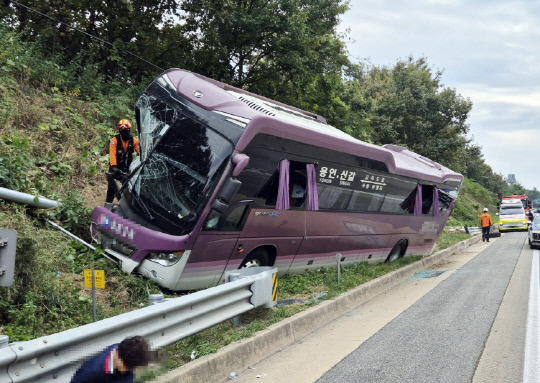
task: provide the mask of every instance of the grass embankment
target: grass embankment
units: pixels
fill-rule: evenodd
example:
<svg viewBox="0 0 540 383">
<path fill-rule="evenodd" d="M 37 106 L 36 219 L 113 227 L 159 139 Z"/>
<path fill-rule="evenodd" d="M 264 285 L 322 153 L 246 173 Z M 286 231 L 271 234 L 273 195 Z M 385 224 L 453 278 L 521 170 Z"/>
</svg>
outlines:
<svg viewBox="0 0 540 383">
<path fill-rule="evenodd" d="M 0 201 L 1 228 L 15 229 L 18 234 L 14 283 L 11 287 L 0 287 L 0 334 L 9 335 L 11 341 L 22 341 L 86 324 L 92 321 L 92 305 L 89 291 L 84 289 L 82 281 L 84 268 L 105 269 L 107 287 L 98 301 L 97 311 L 99 318 L 109 317 L 132 309 L 146 303 L 148 291 L 157 291 L 157 287 L 141 279 L 128 276 L 76 242 L 68 240 L 64 235 L 46 224 L 45 219 L 52 220 L 89 242 L 90 207 L 103 203 L 106 186 L 104 176 L 107 166 L 107 144 L 114 131 L 114 122 L 133 114 L 132 108 L 138 89 L 104 81 L 96 74 L 91 73 L 92 67 L 63 67 L 54 61 L 45 60 L 38 54 L 34 54 L 34 46 L 19 42 L 16 35 L 0 27 L 0 150 L 0 187 L 44 197 L 61 202 L 60 208 L 46 211 Z"/>
<path fill-rule="evenodd" d="M 456 202 L 450 218 L 447 223 L 447 226 L 461 226 L 465 225 L 472 226 L 479 226 L 479 216 L 483 213 L 483 208 L 487 207 L 492 217 L 494 223 L 498 222 L 498 218 L 495 214 L 497 211 L 497 206 L 498 198 L 496 194 L 486 189 L 472 180 L 465 178 L 462 188 Z"/>
</svg>

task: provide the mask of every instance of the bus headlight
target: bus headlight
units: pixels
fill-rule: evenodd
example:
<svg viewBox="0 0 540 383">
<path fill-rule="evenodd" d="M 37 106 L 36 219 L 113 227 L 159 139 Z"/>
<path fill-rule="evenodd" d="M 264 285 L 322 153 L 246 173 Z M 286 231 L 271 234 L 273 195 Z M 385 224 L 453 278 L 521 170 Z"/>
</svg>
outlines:
<svg viewBox="0 0 540 383">
<path fill-rule="evenodd" d="M 178 262 L 184 253 L 184 251 L 179 251 L 181 252 L 167 253 L 150 253 L 147 257 L 147 259 L 153 262 L 155 262 L 164 266 L 171 266 Z"/>
</svg>

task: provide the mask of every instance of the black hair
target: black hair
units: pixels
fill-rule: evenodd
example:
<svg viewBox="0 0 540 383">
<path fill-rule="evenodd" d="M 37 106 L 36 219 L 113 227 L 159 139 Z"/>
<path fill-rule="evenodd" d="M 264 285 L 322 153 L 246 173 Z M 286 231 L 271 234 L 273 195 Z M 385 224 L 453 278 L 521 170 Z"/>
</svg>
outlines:
<svg viewBox="0 0 540 383">
<path fill-rule="evenodd" d="M 119 344 L 118 349 L 118 355 L 127 369 L 132 370 L 138 366 L 147 366 L 150 359 L 149 348 L 148 342 L 143 337 L 139 336 L 133 336 L 125 339 Z"/>
</svg>

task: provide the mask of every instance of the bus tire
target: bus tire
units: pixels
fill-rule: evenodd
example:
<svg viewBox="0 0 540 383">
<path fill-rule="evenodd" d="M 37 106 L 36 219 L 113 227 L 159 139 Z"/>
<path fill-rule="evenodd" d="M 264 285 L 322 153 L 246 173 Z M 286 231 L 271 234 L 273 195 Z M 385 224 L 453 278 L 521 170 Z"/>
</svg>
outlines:
<svg viewBox="0 0 540 383">
<path fill-rule="evenodd" d="M 394 246 L 390 252 L 385 262 L 391 262 L 399 258 L 403 257 L 406 251 L 407 245 L 407 241 L 405 240 L 399 240 Z"/>
<path fill-rule="evenodd" d="M 262 248 L 258 248 L 253 251 L 244 259 L 239 268 L 247 268 L 263 266 L 269 266 L 269 259 L 268 252 Z"/>
</svg>

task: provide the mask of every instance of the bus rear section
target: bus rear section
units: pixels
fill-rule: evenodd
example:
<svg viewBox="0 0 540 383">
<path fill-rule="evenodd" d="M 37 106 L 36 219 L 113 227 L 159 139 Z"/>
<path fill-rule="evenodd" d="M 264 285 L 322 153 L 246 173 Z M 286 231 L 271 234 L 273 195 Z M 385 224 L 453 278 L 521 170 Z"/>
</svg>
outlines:
<svg viewBox="0 0 540 383">
<path fill-rule="evenodd" d="M 427 255 L 431 252 L 449 216 L 463 180 L 462 176 L 428 159 L 396 146 L 380 147 L 362 142 L 325 123 L 323 118 L 182 70 L 168 70 L 152 83 L 136 103 L 136 114 L 141 150 L 141 158 L 133 163 L 129 179 L 123 186 L 119 202 L 111 211 L 101 207 L 95 207 L 92 219 L 94 236 L 108 255 L 128 273 L 137 272 L 170 290 L 187 290 L 211 286 L 225 281 L 225 273 L 242 267 L 277 266 L 280 274 L 303 272 L 341 263 L 390 261 L 409 254 Z"/>
</svg>

